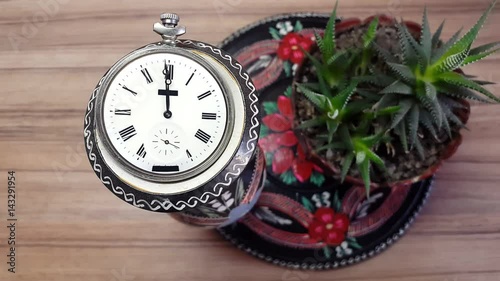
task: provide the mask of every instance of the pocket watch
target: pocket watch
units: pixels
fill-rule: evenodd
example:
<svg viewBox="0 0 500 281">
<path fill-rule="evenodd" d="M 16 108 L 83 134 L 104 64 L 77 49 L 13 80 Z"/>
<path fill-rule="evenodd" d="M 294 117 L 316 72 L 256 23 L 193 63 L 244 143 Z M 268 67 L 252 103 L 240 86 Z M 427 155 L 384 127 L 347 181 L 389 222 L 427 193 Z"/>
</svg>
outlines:
<svg viewBox="0 0 500 281">
<path fill-rule="evenodd" d="M 100 180 L 112 193 L 133 206 L 155 212 L 174 212 L 194 208 L 222 196 L 254 159 L 260 127 L 257 94 L 250 77 L 239 63 L 224 51 L 206 43 L 190 40 L 181 40 L 177 38 L 185 33 L 185 27 L 178 25 L 179 16 L 171 13 L 161 14 L 161 22 L 154 24 L 153 30 L 161 36 L 161 41 L 147 45 L 130 53 L 115 63 L 100 80 L 89 101 L 84 121 L 84 136 L 87 153 L 91 166 Z"/>
</svg>

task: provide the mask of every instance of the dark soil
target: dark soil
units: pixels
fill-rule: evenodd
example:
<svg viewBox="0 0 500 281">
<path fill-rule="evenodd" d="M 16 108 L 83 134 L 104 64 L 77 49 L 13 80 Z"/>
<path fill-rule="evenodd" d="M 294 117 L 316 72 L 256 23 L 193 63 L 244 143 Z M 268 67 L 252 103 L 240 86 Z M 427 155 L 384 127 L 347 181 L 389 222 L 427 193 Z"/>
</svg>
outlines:
<svg viewBox="0 0 500 281">
<path fill-rule="evenodd" d="M 405 152 L 399 141 L 399 137 L 394 134 L 390 137 L 397 141 L 393 141 L 393 152 L 384 146 L 377 149 L 376 153 L 384 160 L 387 170 L 386 174 L 378 171 L 377 167 L 372 167 L 371 178 L 372 182 L 380 183 L 389 182 L 394 182 L 409 179 L 418 176 L 439 162 L 445 149 L 451 140 L 445 132 L 441 132 L 437 139 L 432 136 L 427 130 L 420 130 L 418 134 L 423 147 L 425 154 L 422 159 L 415 148 L 409 152 Z M 397 29 L 393 26 L 387 26 L 378 28 L 376 43 L 396 56 L 400 56 L 400 49 L 398 41 Z M 347 49 L 362 47 L 362 36 L 366 30 L 367 26 L 363 26 L 344 32 L 337 36 L 337 50 Z M 295 119 L 298 124 L 310 119 L 319 114 L 315 106 L 301 94 L 297 93 L 295 96 L 295 103 L 296 115 Z M 345 156 L 341 151 L 327 150 L 318 153 L 320 157 L 332 165 L 340 168 Z M 323 134 L 327 131 L 326 127 L 322 128 L 311 128 L 303 131 L 304 135 L 308 138 L 313 147 L 320 147 L 325 145 L 315 136 Z M 299 74 L 302 78 L 300 82 L 312 82 L 317 81 L 315 71 L 312 65 L 306 61 Z M 374 66 L 384 72 L 387 71 L 385 64 L 380 58 L 372 62 Z M 354 166 L 350 170 L 349 175 L 358 178 L 360 177 L 359 171 Z M 452 127 L 452 131 L 454 135 L 458 134 L 460 128 L 456 127 Z M 312 54 L 319 58 L 320 54 L 317 51 Z"/>
</svg>

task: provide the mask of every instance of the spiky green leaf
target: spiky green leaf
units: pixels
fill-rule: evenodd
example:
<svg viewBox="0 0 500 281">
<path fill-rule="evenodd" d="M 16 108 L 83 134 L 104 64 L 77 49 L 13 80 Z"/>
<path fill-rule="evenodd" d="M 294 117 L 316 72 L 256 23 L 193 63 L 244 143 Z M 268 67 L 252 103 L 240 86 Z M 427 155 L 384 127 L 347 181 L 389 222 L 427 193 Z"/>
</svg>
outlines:
<svg viewBox="0 0 500 281">
<path fill-rule="evenodd" d="M 459 40 L 446 52 L 444 56 L 447 57 L 460 53 L 461 53 L 465 50 L 469 50 L 471 45 L 475 40 L 480 30 L 484 24 L 489 14 L 495 5 L 498 0 L 494 0 L 473 27 Z"/>
<path fill-rule="evenodd" d="M 456 32 L 450 39 L 439 48 L 435 49 L 432 55 L 431 64 L 434 64 L 438 62 L 448 50 L 458 39 L 462 31 L 462 28 Z"/>
<path fill-rule="evenodd" d="M 400 122 L 398 126 L 394 128 L 394 129 L 396 133 L 399 137 L 401 143 L 406 153 L 409 150 L 408 147 L 407 135 L 405 122 Z"/>
<path fill-rule="evenodd" d="M 441 107 L 437 99 L 432 99 L 426 95 L 421 94 L 417 95 L 417 96 L 420 101 L 425 108 L 429 111 L 433 119 L 433 121 L 436 125 L 439 130 L 442 126 L 443 120 L 443 115 Z"/>
<path fill-rule="evenodd" d="M 327 102 L 327 97 L 321 94 L 314 92 L 300 84 L 297 85 L 297 86 L 300 92 L 311 102 L 319 109 L 323 111 L 323 112 L 328 111 Z"/>
<path fill-rule="evenodd" d="M 399 100 L 398 96 L 396 95 L 384 94 L 382 97 L 373 107 L 373 109 L 377 110 L 378 109 L 384 108 L 395 105 Z"/>
<path fill-rule="evenodd" d="M 320 147 L 316 148 L 316 151 L 319 152 L 330 149 L 337 150 L 343 150 L 347 149 L 346 145 L 344 143 L 340 142 L 332 142 L 328 144 Z"/>
<path fill-rule="evenodd" d="M 309 128 L 322 126 L 325 125 L 326 121 L 324 117 L 322 116 L 320 116 L 320 117 L 304 121 L 298 126 L 296 127 L 299 129 L 305 129 Z"/>
<path fill-rule="evenodd" d="M 321 36 L 317 30 L 314 30 L 314 34 L 316 42 L 316 44 L 318 47 L 321 53 L 325 48 L 325 47 L 323 43 L 323 37 L 321 37 Z"/>
<path fill-rule="evenodd" d="M 428 19 L 427 8 L 425 8 L 424 11 L 422 22 L 421 34 L 420 43 L 427 62 L 430 61 L 432 49 L 432 41 L 430 28 Z"/>
<path fill-rule="evenodd" d="M 415 142 L 415 147 L 418 153 L 421 160 L 425 160 L 425 151 L 423 147 L 419 138 L 417 138 Z"/>
<path fill-rule="evenodd" d="M 384 171 L 386 170 L 384 161 L 376 154 L 373 151 L 369 150 L 367 151 L 366 151 L 368 159 L 372 162 L 376 164 L 379 168 L 379 169 Z"/>
<path fill-rule="evenodd" d="M 434 69 L 441 73 L 447 72 L 455 70 L 464 64 L 464 62 L 468 55 L 468 49 L 465 49 L 461 52 L 444 57 L 437 63 L 432 66 L 433 68 Z"/>
<path fill-rule="evenodd" d="M 428 97 L 432 99 L 432 100 L 436 99 L 437 94 L 437 90 L 435 86 L 432 84 L 428 82 L 425 82 L 425 92 L 427 96 Z"/>
<path fill-rule="evenodd" d="M 352 165 L 355 154 L 351 152 L 347 154 L 342 164 L 341 177 L 341 182 L 344 182 L 345 178 L 347 175 Z"/>
<path fill-rule="evenodd" d="M 364 161 L 359 164 L 358 163 L 358 168 L 363 180 L 365 187 L 368 198 L 370 195 L 370 160 L 369 162 L 366 158 L 365 161 Z"/>
<path fill-rule="evenodd" d="M 445 20 L 443 20 L 443 21 L 438 28 L 434 34 L 432 38 L 432 49 L 436 49 L 437 48 L 439 43 L 440 43 L 440 37 L 442 33 L 443 27 L 444 29 Z"/>
<path fill-rule="evenodd" d="M 500 41 L 496 41 L 498 42 L 495 42 L 479 46 L 470 50 L 469 55 L 478 55 L 483 53 L 488 52 L 494 49 L 498 49 L 499 46 L 500 48 Z"/>
<path fill-rule="evenodd" d="M 420 111 L 419 118 L 420 116 L 419 121 L 432 135 L 432 136 L 436 138 L 437 136 L 437 134 L 434 125 L 432 121 L 432 118 L 429 112 L 425 110 L 421 109 Z"/>
<path fill-rule="evenodd" d="M 443 126 L 447 134 L 450 138 L 452 138 L 452 134 L 451 129 L 449 122 L 447 118 L 443 118 Z"/>
<path fill-rule="evenodd" d="M 414 103 L 411 99 L 404 99 L 399 102 L 400 109 L 397 114 L 393 117 L 391 128 L 395 128 L 401 122 L 408 112 L 412 107 Z"/>
<path fill-rule="evenodd" d="M 343 144 L 345 145 L 346 149 L 351 150 L 351 151 L 354 150 L 354 145 L 352 142 L 352 140 L 348 127 L 344 125 L 345 126 L 341 126 L 339 130 L 339 135 Z"/>
<path fill-rule="evenodd" d="M 418 129 L 419 120 L 419 116 L 420 110 L 418 104 L 414 104 L 408 115 L 407 119 L 409 134 L 409 138 L 411 146 L 414 146 L 415 142 L 416 142 Z"/>
<path fill-rule="evenodd" d="M 438 85 L 439 92 L 445 95 L 452 97 L 471 100 L 477 101 L 485 103 L 491 103 L 491 100 L 476 93 L 468 88 L 461 86 L 457 86 L 456 84 L 443 81 L 441 81 Z"/>
<path fill-rule="evenodd" d="M 495 53 L 500 50 L 500 48 L 497 48 L 492 50 L 478 54 L 474 55 L 470 55 L 462 62 L 461 66 L 463 66 L 474 63 L 483 59 Z"/>
<path fill-rule="evenodd" d="M 367 30 L 363 36 L 363 44 L 364 48 L 367 48 L 371 45 L 375 38 L 377 33 L 377 29 L 379 22 L 379 18 L 377 17 L 375 17 L 371 22 L 368 27 Z"/>
<path fill-rule="evenodd" d="M 383 89 L 380 93 L 383 94 L 395 94 L 412 95 L 413 93 L 413 88 L 411 87 L 407 84 L 401 81 L 397 80 L 395 82 Z"/>
<path fill-rule="evenodd" d="M 402 30 L 404 35 L 407 39 L 411 48 L 412 48 L 415 54 L 416 54 L 417 64 L 409 64 L 412 68 L 418 66 L 416 65 L 420 66 L 420 67 L 423 72 L 427 66 L 429 62 L 429 60 L 423 48 L 423 46 L 418 43 L 409 31 L 406 25 L 403 25 L 403 29 Z"/>
<path fill-rule="evenodd" d="M 327 62 L 329 58 L 332 57 L 335 51 L 336 46 L 335 37 L 335 26 L 336 22 L 337 14 L 338 1 L 337 1 L 324 31 L 323 44 L 323 49 L 321 49 L 321 52 L 323 56 L 323 61 Z"/>
<path fill-rule="evenodd" d="M 500 102 L 500 98 L 499 98 L 494 95 L 489 91 L 480 85 L 472 81 L 457 73 L 453 72 L 452 72 L 441 74 L 439 78 L 443 81 L 447 82 L 451 84 L 467 88 L 476 91 L 497 102 Z"/>
<path fill-rule="evenodd" d="M 354 93 L 355 93 L 358 82 L 354 80 L 350 82 L 350 84 L 337 95 L 334 97 L 330 99 L 334 109 L 344 109 L 347 104 Z"/>
<path fill-rule="evenodd" d="M 463 122 L 453 113 L 453 109 L 449 107 L 449 105 L 445 102 L 440 99 L 440 103 L 443 110 L 443 112 L 445 116 L 448 120 L 450 122 L 461 127 L 464 126 Z"/>
<path fill-rule="evenodd" d="M 328 132 L 328 143 L 330 143 L 332 142 L 336 132 L 337 132 L 338 126 L 339 128 L 339 123 L 333 120 L 328 119 L 326 123 Z"/>
<path fill-rule="evenodd" d="M 407 65 L 392 63 L 387 63 L 390 69 L 402 79 L 407 82 L 411 84 L 413 84 L 415 80 L 415 76 L 413 72 Z"/>
<path fill-rule="evenodd" d="M 411 35 L 408 35 L 409 33 L 405 25 L 403 24 L 399 24 L 398 22 L 397 26 L 399 38 L 399 42 L 401 50 L 402 50 L 403 60 L 405 64 L 411 67 L 414 67 L 418 65 L 418 56 L 414 49 L 410 40 L 411 40 Z"/>
</svg>

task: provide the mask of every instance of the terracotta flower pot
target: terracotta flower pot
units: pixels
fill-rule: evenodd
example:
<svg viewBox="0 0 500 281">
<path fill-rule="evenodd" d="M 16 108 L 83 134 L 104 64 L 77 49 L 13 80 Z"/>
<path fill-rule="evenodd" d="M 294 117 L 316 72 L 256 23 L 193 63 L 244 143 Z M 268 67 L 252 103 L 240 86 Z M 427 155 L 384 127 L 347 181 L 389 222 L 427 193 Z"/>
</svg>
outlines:
<svg viewBox="0 0 500 281">
<path fill-rule="evenodd" d="M 452 138 L 440 154 L 439 160 L 427 169 L 420 173 L 408 178 L 393 182 L 371 182 L 372 188 L 410 184 L 423 180 L 430 177 L 435 174 L 442 164 L 443 161 L 451 157 L 457 150 L 462 141 L 462 135 L 458 132 L 452 136 Z M 311 141 L 302 129 L 298 128 L 297 113 L 297 106 L 295 102 L 297 95 L 297 87 L 294 86 L 292 94 L 292 105 L 294 117 L 293 128 L 301 144 L 308 159 L 322 168 L 328 173 L 335 177 L 340 177 L 341 171 L 340 167 L 332 164 L 316 153 Z M 390 26 L 394 26 L 396 20 L 392 17 L 386 15 L 375 15 L 363 20 L 356 18 L 351 18 L 345 19 L 336 24 L 336 32 L 337 36 L 354 28 L 368 24 L 377 16 L 379 17 L 379 27 Z M 470 114 L 470 104 L 465 100 L 461 99 L 457 100 L 465 106 L 455 113 L 461 120 L 466 125 Z M 403 21 L 412 35 L 418 40 L 421 32 L 421 25 L 414 22 L 408 21 Z M 305 66 L 310 62 L 307 58 L 299 65 L 294 78 L 294 85 L 301 80 L 304 74 Z M 345 180 L 350 183 L 363 185 L 363 179 L 350 176 L 347 176 Z M 317 51 L 317 46 L 314 46 L 311 52 Z M 457 72 L 462 73 L 459 69 Z"/>
</svg>

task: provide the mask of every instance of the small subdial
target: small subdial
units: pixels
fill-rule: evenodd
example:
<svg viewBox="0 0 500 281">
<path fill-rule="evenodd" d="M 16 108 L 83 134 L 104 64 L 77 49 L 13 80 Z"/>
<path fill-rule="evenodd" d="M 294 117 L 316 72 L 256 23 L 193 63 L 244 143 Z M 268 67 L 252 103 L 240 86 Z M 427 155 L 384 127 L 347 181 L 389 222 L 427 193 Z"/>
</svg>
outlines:
<svg viewBox="0 0 500 281">
<path fill-rule="evenodd" d="M 156 154 L 156 158 L 166 163 L 171 163 L 176 161 L 182 154 L 182 139 L 180 131 L 173 128 L 166 127 L 166 128 L 159 129 L 155 132 L 153 136 L 152 143 L 153 150 Z"/>
</svg>

